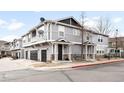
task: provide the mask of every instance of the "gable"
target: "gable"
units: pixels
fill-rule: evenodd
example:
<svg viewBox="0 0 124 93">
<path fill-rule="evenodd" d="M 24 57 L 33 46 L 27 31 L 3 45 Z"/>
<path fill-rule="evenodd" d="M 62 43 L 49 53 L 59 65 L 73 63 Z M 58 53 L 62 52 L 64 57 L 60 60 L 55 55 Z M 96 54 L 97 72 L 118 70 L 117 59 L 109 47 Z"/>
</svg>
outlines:
<svg viewBox="0 0 124 93">
<path fill-rule="evenodd" d="M 67 18 L 63 19 L 57 21 L 60 22 L 71 25 L 81 27 L 79 23 L 73 18 Z"/>
</svg>

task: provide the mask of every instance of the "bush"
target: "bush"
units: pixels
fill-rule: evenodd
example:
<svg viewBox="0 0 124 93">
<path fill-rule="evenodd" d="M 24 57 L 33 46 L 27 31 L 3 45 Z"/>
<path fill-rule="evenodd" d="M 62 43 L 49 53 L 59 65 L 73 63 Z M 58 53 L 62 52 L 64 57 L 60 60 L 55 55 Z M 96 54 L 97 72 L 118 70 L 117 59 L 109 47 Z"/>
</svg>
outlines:
<svg viewBox="0 0 124 93">
<path fill-rule="evenodd" d="M 110 57 L 110 55 L 104 55 L 104 58 L 106 58 Z"/>
</svg>

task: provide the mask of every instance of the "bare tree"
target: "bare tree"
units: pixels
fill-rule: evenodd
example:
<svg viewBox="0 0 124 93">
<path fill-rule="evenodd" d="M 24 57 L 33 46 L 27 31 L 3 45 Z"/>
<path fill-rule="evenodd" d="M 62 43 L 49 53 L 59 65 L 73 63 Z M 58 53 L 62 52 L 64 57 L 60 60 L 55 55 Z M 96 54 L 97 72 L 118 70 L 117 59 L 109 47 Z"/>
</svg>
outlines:
<svg viewBox="0 0 124 93">
<path fill-rule="evenodd" d="M 111 33 L 110 32 L 112 31 L 112 26 L 111 21 L 107 18 L 100 17 L 97 21 L 96 26 L 96 31 L 99 33 L 107 35 Z"/>
</svg>

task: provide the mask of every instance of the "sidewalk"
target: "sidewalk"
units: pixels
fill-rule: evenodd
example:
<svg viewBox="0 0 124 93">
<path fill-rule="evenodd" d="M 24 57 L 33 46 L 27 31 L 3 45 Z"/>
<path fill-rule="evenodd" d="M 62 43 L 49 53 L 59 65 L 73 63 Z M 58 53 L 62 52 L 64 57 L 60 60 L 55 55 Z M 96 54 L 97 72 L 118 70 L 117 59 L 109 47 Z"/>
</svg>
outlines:
<svg viewBox="0 0 124 93">
<path fill-rule="evenodd" d="M 62 69 L 75 68 L 83 67 L 97 65 L 103 64 L 107 64 L 117 62 L 124 62 L 124 59 L 119 59 L 121 58 L 117 59 L 105 60 L 100 61 L 90 62 L 83 61 L 85 62 L 79 62 L 65 63 L 52 63 L 44 65 L 40 64 L 42 65 L 38 64 L 32 64 L 31 68 L 35 70 L 53 70 Z"/>
</svg>

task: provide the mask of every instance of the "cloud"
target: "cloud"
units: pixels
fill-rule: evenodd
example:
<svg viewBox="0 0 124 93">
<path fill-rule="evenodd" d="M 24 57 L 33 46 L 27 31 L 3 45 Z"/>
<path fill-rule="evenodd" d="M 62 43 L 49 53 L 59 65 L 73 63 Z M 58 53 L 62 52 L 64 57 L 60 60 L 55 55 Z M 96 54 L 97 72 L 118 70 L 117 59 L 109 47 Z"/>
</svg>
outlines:
<svg viewBox="0 0 124 93">
<path fill-rule="evenodd" d="M 0 27 L 2 27 L 8 24 L 5 20 L 0 19 Z"/>
<path fill-rule="evenodd" d="M 6 21 L 2 19 L 0 19 L 0 28 L 2 28 L 6 29 L 10 31 L 17 31 L 22 28 L 25 24 L 16 20 L 17 19 L 13 19 L 9 21 Z"/>
<path fill-rule="evenodd" d="M 7 25 L 8 30 L 12 31 L 16 31 L 22 28 L 25 24 L 16 20 L 17 19 L 13 19 L 9 24 L 8 27 Z"/>
<path fill-rule="evenodd" d="M 94 20 L 95 20 L 95 21 L 100 19 L 100 16 L 96 16 L 91 18 Z"/>
<path fill-rule="evenodd" d="M 14 40 L 15 39 L 20 38 L 16 35 L 7 35 L 9 36 L 5 36 L 0 39 L 3 40 L 10 42 Z"/>
<path fill-rule="evenodd" d="M 114 18 L 113 21 L 114 23 L 118 23 L 123 20 L 121 17 L 116 17 L 118 18 Z"/>
</svg>

